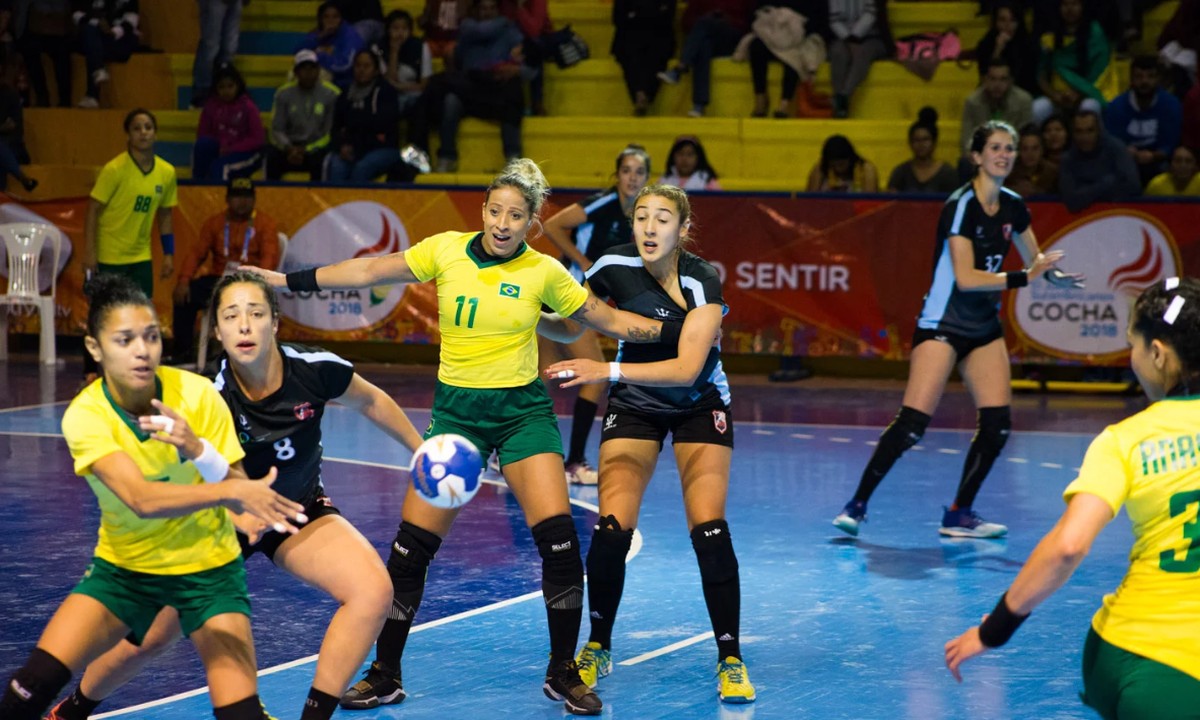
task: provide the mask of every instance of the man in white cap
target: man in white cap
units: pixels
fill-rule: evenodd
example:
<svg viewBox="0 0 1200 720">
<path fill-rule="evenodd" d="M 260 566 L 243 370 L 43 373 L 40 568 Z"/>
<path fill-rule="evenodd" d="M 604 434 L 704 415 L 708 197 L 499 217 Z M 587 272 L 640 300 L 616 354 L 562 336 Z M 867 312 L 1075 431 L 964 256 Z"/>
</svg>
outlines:
<svg viewBox="0 0 1200 720">
<path fill-rule="evenodd" d="M 266 175 L 269 180 L 279 180 L 287 172 L 306 172 L 314 183 L 321 180 L 323 163 L 329 146 L 335 101 L 340 91 L 331 83 L 321 79 L 321 72 L 316 53 L 305 48 L 294 55 L 294 80 L 286 83 L 277 90 L 274 101 L 269 145 L 266 154 Z"/>
</svg>

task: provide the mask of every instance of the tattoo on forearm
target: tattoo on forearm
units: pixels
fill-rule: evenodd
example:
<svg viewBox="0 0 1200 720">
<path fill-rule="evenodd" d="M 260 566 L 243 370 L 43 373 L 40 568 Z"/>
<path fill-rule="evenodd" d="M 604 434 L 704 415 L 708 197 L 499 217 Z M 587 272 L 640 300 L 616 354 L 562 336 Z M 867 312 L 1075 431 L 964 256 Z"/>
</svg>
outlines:
<svg viewBox="0 0 1200 720">
<path fill-rule="evenodd" d="M 649 343 L 658 342 L 661 336 L 661 325 L 652 329 L 648 329 L 637 327 L 630 327 L 627 331 L 630 341 L 637 343 Z"/>
<path fill-rule="evenodd" d="M 648 343 L 659 342 L 661 335 L 661 324 L 648 319 L 646 323 L 653 323 L 653 327 L 629 326 L 625 332 L 625 339 L 631 342 L 640 343 Z M 599 329 L 595 323 L 594 313 L 602 302 L 593 296 L 587 300 L 577 311 L 568 317 L 593 329 Z"/>
</svg>

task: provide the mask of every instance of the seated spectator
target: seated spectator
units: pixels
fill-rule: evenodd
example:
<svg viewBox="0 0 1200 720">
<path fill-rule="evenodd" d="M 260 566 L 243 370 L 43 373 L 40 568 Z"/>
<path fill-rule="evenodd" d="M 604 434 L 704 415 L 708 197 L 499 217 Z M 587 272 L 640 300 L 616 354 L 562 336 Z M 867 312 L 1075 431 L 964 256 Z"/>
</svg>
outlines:
<svg viewBox="0 0 1200 720">
<path fill-rule="evenodd" d="M 1168 171 L 1161 174 L 1152 179 L 1145 190 L 1146 196 L 1200 196 L 1200 175 L 1197 171 L 1197 155 L 1196 151 L 1186 146 L 1180 145 L 1172 152 Z"/>
<path fill-rule="evenodd" d="M 658 73 L 664 70 L 675 52 L 675 38 L 674 23 L 676 11 L 676 0 L 613 0 L 612 19 L 615 30 L 610 52 L 621 67 L 628 94 L 633 104 L 634 116 L 645 116 L 659 89 Z"/>
<path fill-rule="evenodd" d="M 318 27 L 309 33 L 297 46 L 297 51 L 307 49 L 315 52 L 320 67 L 328 73 L 333 83 L 340 89 L 345 89 L 352 82 L 354 55 L 366 46 L 356 30 L 348 23 L 344 21 L 338 3 L 332 0 L 327 0 L 319 5 L 317 13 Z"/>
<path fill-rule="evenodd" d="M 199 38 L 193 66 L 191 107 L 202 108 L 212 89 L 214 69 L 223 65 L 231 64 L 236 56 L 240 37 L 240 24 L 243 5 L 249 0 L 198 0 L 199 20 Z"/>
<path fill-rule="evenodd" d="M 389 13 L 384 24 L 384 35 L 377 49 L 381 59 L 382 77 L 397 91 L 398 111 L 403 118 L 415 107 L 432 73 L 432 54 L 429 45 L 413 35 L 413 18 L 406 10 L 396 10 Z"/>
<path fill-rule="evenodd" d="M 204 311 L 217 281 L 224 275 L 235 271 L 242 265 L 273 269 L 279 265 L 280 251 L 276 221 L 264 212 L 255 210 L 256 201 L 254 184 L 250 178 L 234 178 L 227 183 L 226 209 L 207 218 L 201 227 L 197 244 L 182 258 L 174 291 L 173 329 L 174 337 L 172 364 L 191 362 L 195 349 L 195 329 L 198 313 Z M 205 274 L 196 275 L 205 266 Z"/>
<path fill-rule="evenodd" d="M 919 111 L 918 118 L 908 129 L 908 143 L 913 156 L 893 169 L 889 178 L 887 189 L 894 192 L 909 193 L 934 193 L 945 194 L 955 191 L 960 185 L 957 170 L 948 163 L 937 160 L 935 154 L 938 136 L 937 113 L 934 108 L 926 106 Z"/>
<path fill-rule="evenodd" d="M 970 94 L 964 103 L 962 115 L 959 150 L 965 158 L 970 158 L 970 144 L 974 129 L 990 120 L 1002 120 L 1017 128 L 1023 127 L 1032 121 L 1033 98 L 1022 88 L 1014 85 L 1011 69 L 1006 59 L 999 58 L 992 61 L 979 87 Z M 974 175 L 974 170 L 969 174 Z"/>
<path fill-rule="evenodd" d="M 18 180 L 26 192 L 31 192 L 38 186 L 38 181 L 25 174 L 20 165 L 30 163 L 30 157 L 26 148 L 23 135 L 24 128 L 22 100 L 15 87 L 15 79 L 16 65 L 0 66 L 0 191 L 7 189 L 7 179 L 10 175 Z"/>
<path fill-rule="evenodd" d="M 194 179 L 224 182 L 235 177 L 249 177 L 262 166 L 265 143 L 265 134 L 258 108 L 247 93 L 244 79 L 233 65 L 223 65 L 214 72 L 215 91 L 205 103 L 200 118 L 192 165 L 192 175 Z"/>
<path fill-rule="evenodd" d="M 867 76 L 870 66 L 875 61 L 893 55 L 894 49 L 887 17 L 887 0 L 829 0 L 829 14 L 832 37 L 828 50 L 833 93 L 834 117 L 845 118 L 849 116 L 850 99 L 856 89 Z"/>
<path fill-rule="evenodd" d="M 1182 105 L 1182 124 L 1181 143 L 1192 148 L 1200 148 L 1200 83 L 1195 83 L 1184 98 Z"/>
<path fill-rule="evenodd" d="M 691 117 L 702 117 L 711 97 L 711 63 L 713 59 L 732 55 L 741 39 L 749 30 L 749 0 L 690 0 L 686 6 L 680 23 L 685 37 L 679 61 L 671 69 L 659 74 L 659 79 L 669 84 L 677 84 L 682 76 L 694 70 L 692 85 L 692 110 L 687 114 Z M 806 28 L 811 32 L 811 24 Z"/>
<path fill-rule="evenodd" d="M 354 62 L 354 82 L 338 97 L 335 107 L 330 158 L 326 179 L 332 182 L 346 182 L 365 183 L 385 174 L 389 168 L 400 160 L 398 137 L 398 103 L 395 89 L 380 77 L 378 59 L 371 51 L 361 50 L 356 54 Z"/>
<path fill-rule="evenodd" d="M 704 149 L 699 139 L 692 135 L 680 135 L 674 142 L 669 153 L 665 173 L 659 180 L 659 184 L 666 184 L 675 186 L 685 190 L 720 190 L 717 173 L 708 160 Z"/>
<path fill-rule="evenodd" d="M 1013 83 L 1031 95 L 1039 92 L 1037 80 L 1038 57 L 1039 49 L 1036 40 L 1026 31 L 1023 5 L 1015 0 L 1000 0 L 993 5 L 989 30 L 976 47 L 975 54 L 981 83 L 985 81 L 989 68 L 998 61 L 1003 61 L 1008 67 Z"/>
<path fill-rule="evenodd" d="M 87 71 L 86 92 L 78 106 L 85 108 L 99 108 L 99 85 L 109 81 L 110 76 L 106 66 L 106 62 L 126 62 L 138 47 L 140 42 L 138 0 L 74 0 L 74 10 L 72 17 L 78 29 L 79 46 L 84 57 Z"/>
<path fill-rule="evenodd" d="M 294 56 L 294 70 L 295 80 L 284 84 L 276 92 L 273 105 L 269 145 L 266 152 L 266 175 L 269 180 L 280 180 L 285 172 L 306 171 L 314 183 L 322 178 L 325 155 L 328 151 L 335 104 L 340 91 L 335 86 L 320 79 L 321 71 L 315 51 L 303 49 Z"/>
<path fill-rule="evenodd" d="M 1042 137 L 1039 133 L 1037 126 L 1032 123 L 1021 128 L 1016 162 L 1013 169 L 1005 181 L 1005 186 L 1022 196 L 1045 195 L 1056 195 L 1058 188 L 1058 165 L 1046 160 Z"/>
<path fill-rule="evenodd" d="M 1159 58 L 1170 71 L 1169 80 L 1174 92 L 1178 97 L 1183 98 L 1196 81 L 1197 75 L 1197 53 L 1200 53 L 1200 0 L 1180 0 L 1172 16 L 1164 27 L 1157 40 L 1158 54 Z"/>
<path fill-rule="evenodd" d="M 1062 115 L 1054 113 L 1041 122 L 1040 132 L 1044 157 L 1049 162 L 1057 166 L 1061 165 L 1062 158 L 1071 143 L 1070 127 Z"/>
<path fill-rule="evenodd" d="M 1172 149 L 1179 144 L 1182 120 L 1182 106 L 1176 97 L 1160 87 L 1157 58 L 1152 55 L 1142 55 L 1135 58 L 1131 65 L 1131 88 L 1113 100 L 1104 110 L 1104 121 L 1107 132 L 1125 145 L 1137 164 L 1143 187 L 1155 176 L 1165 171 L 1168 157 Z"/>
<path fill-rule="evenodd" d="M 1042 95 L 1034 103 L 1034 120 L 1041 121 L 1056 111 L 1071 115 L 1083 99 L 1091 98 L 1102 105 L 1120 93 L 1116 68 L 1112 62 L 1109 42 L 1100 24 L 1087 13 L 1083 0 L 1059 0 L 1059 12 L 1053 30 L 1042 36 L 1039 66 L 1039 85 Z"/>
<path fill-rule="evenodd" d="M 501 3 L 501 12 L 519 27 L 524 37 L 522 50 L 523 58 L 522 77 L 529 83 L 529 114 L 544 117 L 547 113 L 544 102 L 544 62 L 554 49 L 545 40 L 554 30 L 549 16 L 547 0 L 506 0 Z"/>
<path fill-rule="evenodd" d="M 768 64 L 774 60 L 783 64 L 781 96 L 772 117 L 785 118 L 793 116 L 791 104 L 803 78 L 805 93 L 800 100 L 810 108 L 817 103 L 811 88 L 812 77 L 818 67 L 825 59 L 826 45 L 820 33 L 828 28 L 824 20 L 828 15 L 827 0 L 758 0 L 750 26 L 750 33 L 742 38 L 734 52 L 733 59 L 737 61 L 749 59 L 754 93 L 754 107 L 750 117 L 766 117 L 768 110 L 767 80 Z"/>
<path fill-rule="evenodd" d="M 363 41 L 363 46 L 368 48 L 379 43 L 382 39 L 384 28 L 384 16 L 380 0 L 337 0 L 338 6 L 342 14 L 344 22 L 352 26 Z"/>
<path fill-rule="evenodd" d="M 819 162 L 811 169 L 806 188 L 808 192 L 839 192 L 866 193 L 878 191 L 878 172 L 873 163 L 859 156 L 849 139 L 842 135 L 836 134 L 827 138 L 823 145 Z"/>
<path fill-rule="evenodd" d="M 18 42 L 25 59 L 26 70 L 39 106 L 48 107 L 51 102 L 41 56 L 45 54 L 50 57 L 54 71 L 58 107 L 71 107 L 71 77 L 70 54 L 75 35 L 70 4 L 70 0 L 31 0 L 26 10 L 23 27 L 18 27 Z"/>
<path fill-rule="evenodd" d="M 1121 142 L 1106 133 L 1101 122 L 1099 105 L 1093 99 L 1082 103 L 1073 120 L 1072 144 L 1065 154 L 1060 166 L 1059 189 L 1064 204 L 1073 212 L 1078 212 L 1097 202 L 1110 202 L 1138 196 L 1142 189 L 1134 161 Z"/>
<path fill-rule="evenodd" d="M 446 67 L 454 67 L 453 52 L 457 42 L 460 25 L 470 12 L 471 0 L 425 0 L 423 11 L 418 21 L 418 25 L 423 32 L 425 41 L 429 44 L 433 57 L 444 59 Z"/>
</svg>

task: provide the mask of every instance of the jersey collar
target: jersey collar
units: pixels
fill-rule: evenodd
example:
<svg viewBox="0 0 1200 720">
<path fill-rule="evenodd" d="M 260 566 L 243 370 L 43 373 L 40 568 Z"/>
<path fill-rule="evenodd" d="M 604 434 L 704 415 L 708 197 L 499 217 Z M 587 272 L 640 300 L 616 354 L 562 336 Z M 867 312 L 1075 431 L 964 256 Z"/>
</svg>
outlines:
<svg viewBox="0 0 1200 720">
<path fill-rule="evenodd" d="M 527 243 L 523 241 L 512 255 L 508 257 L 499 257 L 489 254 L 484 247 L 482 241 L 483 232 L 480 232 L 473 236 L 468 245 L 467 250 L 468 257 L 481 269 L 498 265 L 511 261 L 522 255 L 527 249 Z"/>
<path fill-rule="evenodd" d="M 104 396 L 117 415 L 134 434 L 140 442 L 144 442 L 150 439 L 152 434 L 142 430 L 134 417 L 128 412 L 116 403 L 107 385 L 106 380 L 101 380 L 101 386 Z M 161 403 L 162 399 L 162 382 L 156 373 L 155 378 L 155 396 Z"/>
</svg>

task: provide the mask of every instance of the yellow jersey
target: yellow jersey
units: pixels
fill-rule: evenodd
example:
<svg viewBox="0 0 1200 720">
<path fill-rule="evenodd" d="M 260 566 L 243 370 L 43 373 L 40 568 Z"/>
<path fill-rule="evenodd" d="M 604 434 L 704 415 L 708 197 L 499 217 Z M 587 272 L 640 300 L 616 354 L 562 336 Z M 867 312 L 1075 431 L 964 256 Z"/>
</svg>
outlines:
<svg viewBox="0 0 1200 720">
<path fill-rule="evenodd" d="M 1130 553 L 1130 566 L 1117 591 L 1104 597 L 1103 604 L 1091 622 L 1096 632 L 1111 644 L 1159 662 L 1200 679 L 1200 434 L 1200 397 L 1162 399 L 1134 416 L 1105 429 L 1090 445 L 1077 478 L 1063 492 L 1067 500 L 1079 493 L 1088 493 L 1107 501 L 1115 515 L 1124 504 L 1131 522 L 1135 541 Z"/>
<path fill-rule="evenodd" d="M 182 461 L 175 446 L 152 438 L 138 427 L 137 419 L 117 406 L 102 379 L 87 386 L 68 406 L 61 425 L 72 456 L 76 474 L 84 476 L 100 502 L 101 521 L 95 555 L 119 567 L 132 571 L 163 575 L 183 575 L 215 568 L 231 562 L 241 553 L 233 526 L 224 507 L 215 507 L 174 518 L 140 518 L 91 472 L 93 463 L 113 453 L 124 452 L 137 464 L 147 482 L 166 482 L 181 485 L 199 485 L 205 482 L 192 462 Z M 197 437 L 206 438 L 231 465 L 244 457 L 229 410 L 211 381 L 193 373 L 162 366 L 157 371 L 158 398 L 186 418 Z"/>
<path fill-rule="evenodd" d="M 1144 191 L 1144 195 L 1151 196 L 1200 196 L 1200 172 L 1193 176 L 1186 187 L 1182 190 L 1177 190 L 1169 173 L 1162 173 L 1152 178 Z"/>
<path fill-rule="evenodd" d="M 429 237 L 404 252 L 408 266 L 421 282 L 436 278 L 441 342 L 438 378 L 443 383 L 457 387 L 481 389 L 525 386 L 538 378 L 536 331 L 543 303 L 565 317 L 574 313 L 587 301 L 588 293 L 558 261 L 523 244 L 510 258 L 487 260 L 470 247 L 480 233 L 448 232 Z"/>
<path fill-rule="evenodd" d="M 152 170 L 144 173 L 130 154 L 126 152 L 110 161 L 103 167 L 89 197 L 106 206 L 99 215 L 97 230 L 97 261 L 104 264 L 129 264 L 151 260 L 151 233 L 159 207 L 169 208 L 178 205 L 175 167 L 155 155 Z"/>
</svg>

